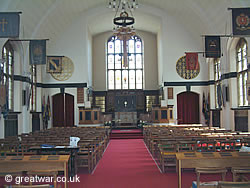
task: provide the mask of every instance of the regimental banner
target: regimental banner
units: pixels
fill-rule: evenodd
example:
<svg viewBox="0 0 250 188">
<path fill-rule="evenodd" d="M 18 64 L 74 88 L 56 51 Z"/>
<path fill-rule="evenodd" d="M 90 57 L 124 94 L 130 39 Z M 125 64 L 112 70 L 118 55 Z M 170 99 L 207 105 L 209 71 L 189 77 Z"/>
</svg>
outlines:
<svg viewBox="0 0 250 188">
<path fill-rule="evenodd" d="M 19 32 L 20 18 L 19 13 L 15 12 L 7 12 L 1 13 L 0 11 L 0 38 L 14 38 L 19 37 Z"/>
<path fill-rule="evenodd" d="M 221 52 L 220 37 L 218 36 L 205 36 L 205 57 L 208 58 L 220 58 L 221 56 Z"/>
<path fill-rule="evenodd" d="M 232 25 L 233 35 L 250 35 L 250 8 L 233 8 L 232 11 Z"/>
<path fill-rule="evenodd" d="M 198 57 L 198 53 L 186 53 L 186 69 L 189 70 L 197 70 L 199 68 Z"/>
<path fill-rule="evenodd" d="M 29 49 L 30 61 L 30 65 L 37 65 L 46 64 L 46 40 L 31 40 L 29 44 Z"/>
<path fill-rule="evenodd" d="M 61 73 L 62 71 L 62 57 L 64 56 L 47 56 L 47 72 L 50 73 Z"/>
</svg>

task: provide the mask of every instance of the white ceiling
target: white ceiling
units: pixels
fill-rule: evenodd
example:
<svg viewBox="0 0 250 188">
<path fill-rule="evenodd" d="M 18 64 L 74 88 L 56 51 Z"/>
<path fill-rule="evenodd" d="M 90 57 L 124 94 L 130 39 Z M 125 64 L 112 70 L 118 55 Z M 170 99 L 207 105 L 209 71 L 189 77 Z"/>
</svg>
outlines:
<svg viewBox="0 0 250 188">
<path fill-rule="evenodd" d="M 0 11 L 4 12 L 9 11 L 21 11 L 21 24 L 22 38 L 41 37 L 53 38 L 59 32 L 64 30 L 73 23 L 75 19 L 78 19 L 80 15 L 91 15 L 90 19 L 88 23 L 89 29 L 92 35 L 107 31 L 111 31 L 113 27 L 112 20 L 114 16 L 114 12 L 106 8 L 107 0 L 0 0 Z M 139 9 L 135 10 L 134 15 L 136 21 L 135 28 L 155 33 L 159 31 L 162 21 L 161 17 L 166 18 L 169 16 L 175 19 L 178 23 L 182 24 L 185 29 L 197 35 L 206 34 L 230 34 L 231 20 L 231 12 L 226 9 L 230 7 L 250 7 L 250 0 L 139 0 Z"/>
</svg>

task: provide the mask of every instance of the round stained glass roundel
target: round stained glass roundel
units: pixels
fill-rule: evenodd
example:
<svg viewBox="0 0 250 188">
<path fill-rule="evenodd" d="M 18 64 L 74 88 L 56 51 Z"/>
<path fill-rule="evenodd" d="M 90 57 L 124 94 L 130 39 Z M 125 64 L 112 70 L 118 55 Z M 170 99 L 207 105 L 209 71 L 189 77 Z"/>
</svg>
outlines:
<svg viewBox="0 0 250 188">
<path fill-rule="evenodd" d="M 187 70 L 186 67 L 186 56 L 181 56 L 183 57 L 179 58 L 176 64 L 176 71 L 180 77 L 184 78 L 185 79 L 192 79 L 196 77 L 197 77 L 200 72 L 200 65 L 198 65 L 198 69 L 194 70 Z"/>
</svg>

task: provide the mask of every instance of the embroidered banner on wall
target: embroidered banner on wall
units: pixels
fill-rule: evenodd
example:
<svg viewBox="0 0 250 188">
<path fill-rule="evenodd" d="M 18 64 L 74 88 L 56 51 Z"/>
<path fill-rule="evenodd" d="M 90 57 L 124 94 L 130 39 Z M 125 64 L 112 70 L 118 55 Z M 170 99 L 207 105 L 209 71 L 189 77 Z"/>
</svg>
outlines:
<svg viewBox="0 0 250 188">
<path fill-rule="evenodd" d="M 233 35 L 250 35 L 250 8 L 233 8 L 232 11 L 232 23 Z"/>
<path fill-rule="evenodd" d="M 62 71 L 62 57 L 64 56 L 47 56 L 47 72 L 50 73 L 61 73 Z"/>
<path fill-rule="evenodd" d="M 198 59 L 198 53 L 186 53 L 186 69 L 189 70 L 197 70 L 199 68 Z"/>
<path fill-rule="evenodd" d="M 219 36 L 205 36 L 205 54 L 206 58 L 219 58 L 221 57 L 221 53 L 220 38 Z"/>
<path fill-rule="evenodd" d="M 31 65 L 37 65 L 46 64 L 46 40 L 31 40 L 29 44 L 29 48 L 30 62 Z"/>
<path fill-rule="evenodd" d="M 15 12 L 9 12 L 5 13 L 0 13 L 0 38 L 19 37 L 19 28 L 20 18 L 19 13 Z"/>
</svg>

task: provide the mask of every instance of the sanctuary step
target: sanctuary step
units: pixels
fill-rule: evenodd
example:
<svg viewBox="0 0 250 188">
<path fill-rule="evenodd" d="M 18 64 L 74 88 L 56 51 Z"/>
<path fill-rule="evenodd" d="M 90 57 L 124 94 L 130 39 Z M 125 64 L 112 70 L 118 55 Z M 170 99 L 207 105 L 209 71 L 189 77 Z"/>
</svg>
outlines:
<svg viewBox="0 0 250 188">
<path fill-rule="evenodd" d="M 116 123 L 115 126 L 112 127 L 113 130 L 119 130 L 124 129 L 122 130 L 127 129 L 137 129 L 138 128 L 136 123 Z"/>
<path fill-rule="evenodd" d="M 116 126 L 111 128 L 114 130 L 122 130 L 133 129 L 137 129 L 137 126 L 129 125 L 126 126 L 122 125 L 120 126 Z"/>
<path fill-rule="evenodd" d="M 121 130 L 112 130 L 111 132 L 110 139 L 142 139 L 143 137 L 143 135 L 142 130 L 138 129 L 123 129 Z"/>
</svg>

